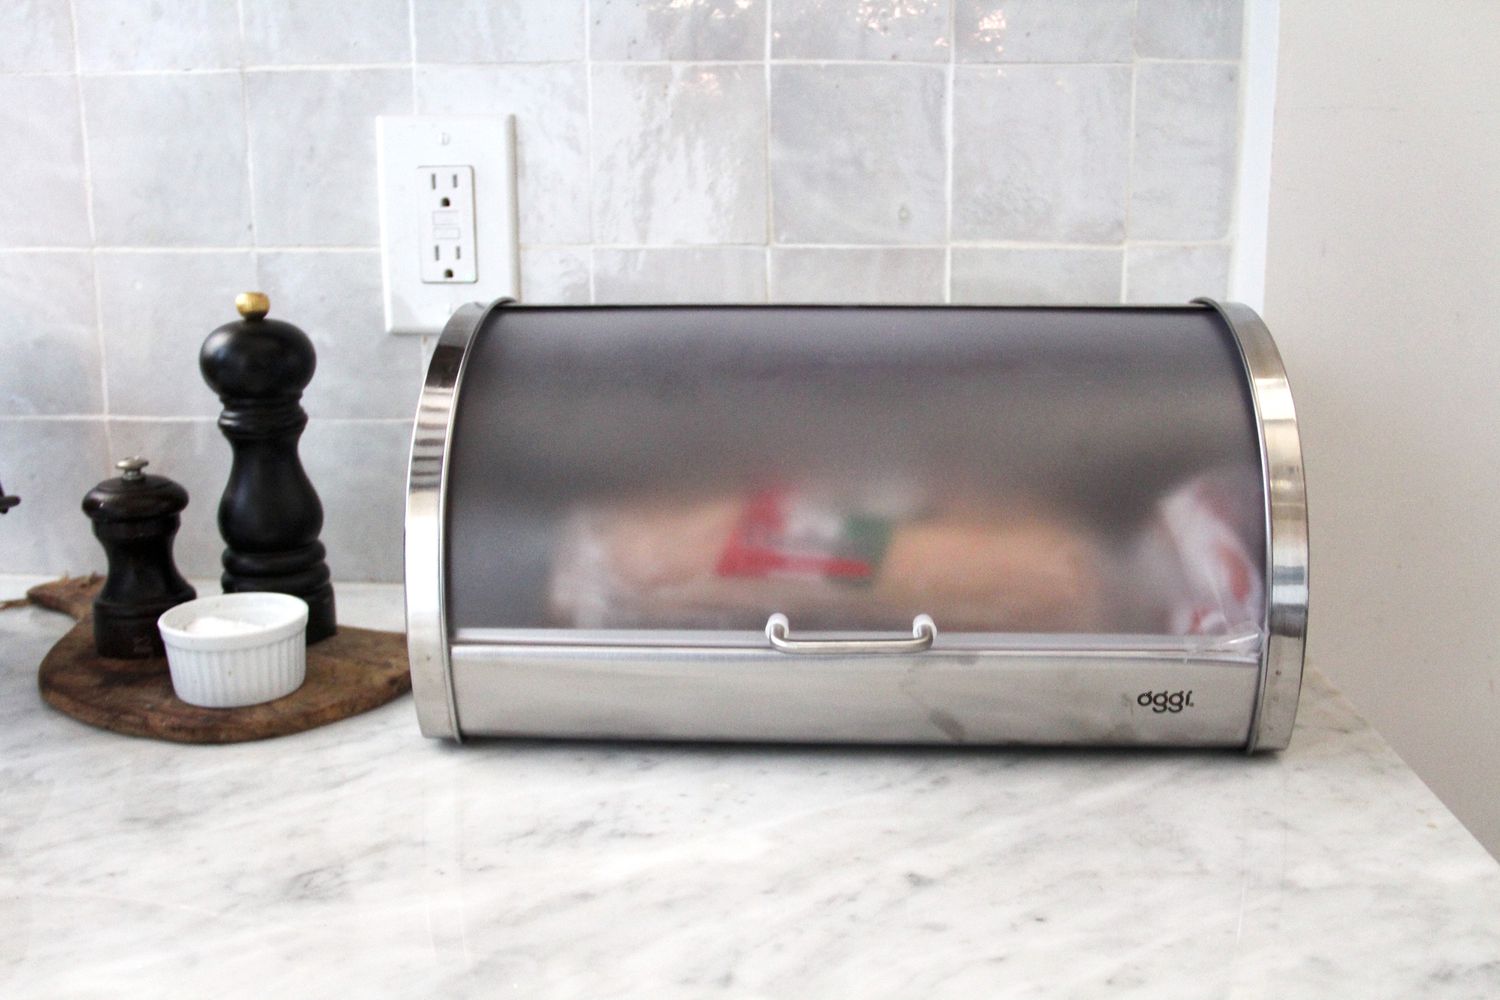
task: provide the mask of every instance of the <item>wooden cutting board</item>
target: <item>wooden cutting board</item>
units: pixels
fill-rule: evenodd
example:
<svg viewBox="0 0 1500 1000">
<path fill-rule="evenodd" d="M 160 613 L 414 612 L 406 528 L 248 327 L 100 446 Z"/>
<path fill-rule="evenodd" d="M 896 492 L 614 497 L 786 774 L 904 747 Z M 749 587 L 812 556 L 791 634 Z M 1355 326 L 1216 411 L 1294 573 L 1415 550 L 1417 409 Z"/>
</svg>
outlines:
<svg viewBox="0 0 1500 1000">
<path fill-rule="evenodd" d="M 266 704 L 230 709 L 201 708 L 184 703 L 173 694 L 166 659 L 121 660 L 97 656 L 93 642 L 92 601 L 104 581 L 97 575 L 42 584 L 27 593 L 33 603 L 72 615 L 79 623 L 52 648 L 40 665 L 38 682 L 42 699 L 54 708 L 89 725 L 124 734 L 184 743 L 217 744 L 267 739 L 323 726 L 383 705 L 411 690 L 405 638 L 402 634 L 340 626 L 336 635 L 308 648 L 306 681 L 296 692 Z"/>
</svg>

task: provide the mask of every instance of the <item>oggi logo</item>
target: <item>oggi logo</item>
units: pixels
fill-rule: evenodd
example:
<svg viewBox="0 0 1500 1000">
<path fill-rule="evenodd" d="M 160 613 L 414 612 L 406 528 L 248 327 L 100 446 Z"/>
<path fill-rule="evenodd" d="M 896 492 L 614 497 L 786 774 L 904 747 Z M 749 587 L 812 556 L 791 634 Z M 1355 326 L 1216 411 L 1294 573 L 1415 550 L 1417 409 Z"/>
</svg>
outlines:
<svg viewBox="0 0 1500 1000">
<path fill-rule="evenodd" d="M 1142 707 L 1150 707 L 1154 713 L 1179 713 L 1185 708 L 1193 707 L 1192 690 L 1180 691 L 1172 692 L 1164 691 L 1154 692 L 1148 691 L 1140 694 L 1137 699 L 1137 703 Z"/>
</svg>

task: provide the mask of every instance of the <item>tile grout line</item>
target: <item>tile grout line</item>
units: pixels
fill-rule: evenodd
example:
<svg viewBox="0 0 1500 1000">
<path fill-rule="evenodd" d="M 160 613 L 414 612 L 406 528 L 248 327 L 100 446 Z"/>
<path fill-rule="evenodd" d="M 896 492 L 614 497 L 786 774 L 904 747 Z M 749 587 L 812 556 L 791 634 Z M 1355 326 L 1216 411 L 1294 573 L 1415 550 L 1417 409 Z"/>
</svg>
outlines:
<svg viewBox="0 0 1500 1000">
<path fill-rule="evenodd" d="M 1119 295 L 1121 304 L 1127 303 L 1129 294 L 1129 274 L 1128 270 L 1129 248 L 1132 244 L 1132 212 L 1136 135 L 1136 112 L 1138 69 L 1137 41 L 1138 29 L 1139 0 L 1132 4 L 1131 37 L 1132 61 L 1130 67 L 1130 85 L 1128 123 L 1127 162 L 1125 198 L 1124 232 L 1122 236 Z"/>
<path fill-rule="evenodd" d="M 375 246 L 252 245 L 239 246 L 55 246 L 0 246 L 0 256 L 15 254 L 85 254 L 95 251 L 102 255 L 227 254 L 244 253 L 374 255 L 381 251 Z M 953 240 L 951 245 L 961 248 L 986 249 L 1033 249 L 1116 250 L 1128 246 L 1199 247 L 1230 246 L 1233 242 L 1233 236 L 1212 239 L 1134 239 L 1103 243 L 990 239 Z M 522 243 L 523 248 L 531 250 L 664 250 L 762 247 L 763 242 L 733 243 Z M 777 248 L 845 250 L 903 250 L 942 249 L 949 244 L 943 242 L 883 243 L 833 242 L 803 242 L 776 242 Z"/>
<path fill-rule="evenodd" d="M 78 75 L 88 78 L 138 76 L 211 76 L 245 72 L 268 73 L 304 73 L 410 69 L 415 59 L 415 52 L 411 60 L 396 62 L 281 64 L 242 63 L 239 67 L 166 68 L 78 71 Z M 607 66 L 658 67 L 684 65 L 758 65 L 763 59 L 695 59 L 665 60 L 591 59 L 586 56 L 583 60 L 552 59 L 476 62 L 428 60 L 419 65 L 446 68 L 481 68 L 497 65 L 520 66 L 548 66 L 575 65 L 581 60 Z M 1156 64 L 1238 65 L 1238 58 L 1186 58 L 1138 57 L 1131 60 L 1083 60 L 956 62 L 962 68 L 997 69 L 1024 67 L 1093 66 L 1129 66 L 1136 62 Z M 881 60 L 877 59 L 777 58 L 768 61 L 789 65 L 828 66 L 941 67 L 945 61 L 932 59 Z M 72 76 L 74 71 L 43 71 L 0 71 L 0 78 L 23 76 Z"/>
<path fill-rule="evenodd" d="M 410 104 L 411 112 L 414 116 L 419 113 L 417 48 L 416 37 L 416 21 L 415 0 L 407 0 L 407 30 L 410 83 Z M 425 371 L 431 356 L 430 352 L 435 349 L 436 338 L 428 334 L 423 334 L 418 337 L 417 353 L 422 362 L 421 371 Z M 518 269 L 520 252 L 518 246 L 516 252 Z M 377 188 L 379 185 L 379 166 L 377 165 Z M 377 164 L 381 153 L 377 148 Z M 385 234 L 381 226 L 382 242 Z M 384 283 L 384 277 L 382 272 L 382 284 Z M 383 246 L 376 250 L 383 251 Z M 519 298 L 519 286 L 517 292 Z"/>
<path fill-rule="evenodd" d="M 948 6 L 946 30 L 949 47 L 946 82 L 945 131 L 945 221 L 943 299 L 945 304 L 953 304 L 953 243 L 955 134 L 954 127 L 956 96 L 956 5 L 950 1 Z"/>
<path fill-rule="evenodd" d="M 43 413 L 21 414 L 0 414 L 0 423 L 39 423 L 56 421 L 61 422 L 107 422 L 106 416 L 101 413 Z"/>
<path fill-rule="evenodd" d="M 1241 11 L 1239 68 L 1236 72 L 1236 113 L 1234 135 L 1234 169 L 1231 184 L 1231 210 L 1227 229 L 1231 239 L 1226 279 L 1221 293 L 1226 300 L 1238 301 L 1237 297 L 1231 294 L 1237 272 L 1241 248 L 1238 236 L 1241 229 L 1241 196 L 1246 165 L 1245 158 L 1246 136 L 1248 117 L 1249 78 L 1250 4 L 1246 4 Z"/>
<path fill-rule="evenodd" d="M 589 251 L 588 258 L 588 300 L 590 304 L 597 304 L 597 247 L 594 230 L 596 210 L 595 143 L 593 86 L 593 71 L 594 63 L 591 50 L 591 40 L 592 0 L 585 0 L 582 5 L 584 21 L 582 63 L 585 73 L 586 137 L 586 158 L 587 162 Z"/>
<path fill-rule="evenodd" d="M 98 377 L 101 394 L 101 414 L 107 461 L 113 463 L 114 447 L 111 425 L 106 341 L 103 330 L 103 304 L 97 253 L 97 222 L 95 217 L 92 167 L 78 36 L 78 19 L 75 0 L 68 0 L 74 65 L 73 78 L 78 107 L 86 216 L 90 244 L 88 249 L 94 305 L 95 340 L 99 354 L 99 368 Z"/>
<path fill-rule="evenodd" d="M 416 0 L 407 0 L 407 14 L 411 99 L 411 114 L 419 115 L 417 38 L 416 19 Z M 419 374 L 426 371 L 427 365 L 436 346 L 437 337 L 430 334 L 423 334 L 418 337 L 417 356 L 422 363 L 419 368 Z M 516 251 L 516 270 L 520 268 L 520 250 L 518 245 Z M 519 299 L 519 278 L 517 284 L 517 296 Z M 383 253 L 384 249 L 383 245 L 376 250 Z"/>
<path fill-rule="evenodd" d="M 170 246 L 14 246 L 10 247 L 0 246 L 0 255 L 21 253 L 30 254 L 97 252 L 103 254 L 207 254 L 249 253 L 254 251 L 285 253 L 319 253 L 362 254 L 379 253 L 379 246 L 322 246 L 314 244 L 292 245 L 257 245 L 248 243 L 236 246 L 200 246 L 192 245 Z"/>
<path fill-rule="evenodd" d="M 765 110 L 764 161 L 766 193 L 765 242 L 764 258 L 765 300 L 769 303 L 775 302 L 774 273 L 772 263 L 772 247 L 776 242 L 774 206 L 775 188 L 773 181 L 771 152 L 772 132 L 772 61 L 774 0 L 766 0 L 764 52 Z"/>
<path fill-rule="evenodd" d="M 248 41 L 245 29 L 244 0 L 236 0 L 239 38 L 240 68 L 238 74 L 241 101 L 242 127 L 245 145 L 246 184 L 250 221 L 250 241 L 251 271 L 258 286 L 262 284 L 260 269 L 260 256 L 258 244 L 259 230 L 257 223 L 257 204 L 255 187 L 252 148 L 251 120 L 248 93 L 248 76 L 245 70 L 245 58 Z"/>
<path fill-rule="evenodd" d="M 415 0 L 407 0 L 407 9 L 409 57 L 409 62 L 411 82 L 411 111 L 413 115 L 418 114 L 418 72 Z"/>
</svg>

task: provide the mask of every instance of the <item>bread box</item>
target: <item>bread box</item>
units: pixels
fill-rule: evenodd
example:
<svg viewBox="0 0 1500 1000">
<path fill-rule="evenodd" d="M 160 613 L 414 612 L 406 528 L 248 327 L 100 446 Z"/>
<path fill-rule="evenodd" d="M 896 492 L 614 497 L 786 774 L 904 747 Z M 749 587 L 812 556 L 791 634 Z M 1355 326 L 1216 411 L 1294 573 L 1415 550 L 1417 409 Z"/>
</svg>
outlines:
<svg viewBox="0 0 1500 1000">
<path fill-rule="evenodd" d="M 1128 745 L 1278 749 L 1288 745 L 1299 696 L 1307 602 L 1307 526 L 1299 435 L 1282 361 L 1264 324 L 1249 307 L 1203 301 L 1172 307 L 529 307 L 504 302 L 460 308 L 435 344 L 419 408 L 411 453 L 405 545 L 409 649 L 419 726 L 427 736 L 971 744 Z"/>
</svg>

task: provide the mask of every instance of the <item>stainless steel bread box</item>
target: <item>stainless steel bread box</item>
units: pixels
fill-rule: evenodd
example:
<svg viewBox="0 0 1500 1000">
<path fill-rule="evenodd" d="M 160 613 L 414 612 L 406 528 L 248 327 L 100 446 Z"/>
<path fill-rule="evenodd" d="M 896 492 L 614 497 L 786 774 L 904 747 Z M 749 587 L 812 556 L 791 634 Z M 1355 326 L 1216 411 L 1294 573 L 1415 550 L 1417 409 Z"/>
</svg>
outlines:
<svg viewBox="0 0 1500 1000">
<path fill-rule="evenodd" d="M 466 306 L 453 316 L 432 353 L 412 445 L 406 528 L 406 601 L 413 684 L 421 732 L 434 737 L 506 736 L 683 740 L 1182 746 L 1278 750 L 1289 743 L 1300 689 L 1307 602 L 1307 524 L 1298 429 L 1281 359 L 1263 322 L 1246 306 L 1203 301 L 1172 307 L 588 307 Z"/>
</svg>

